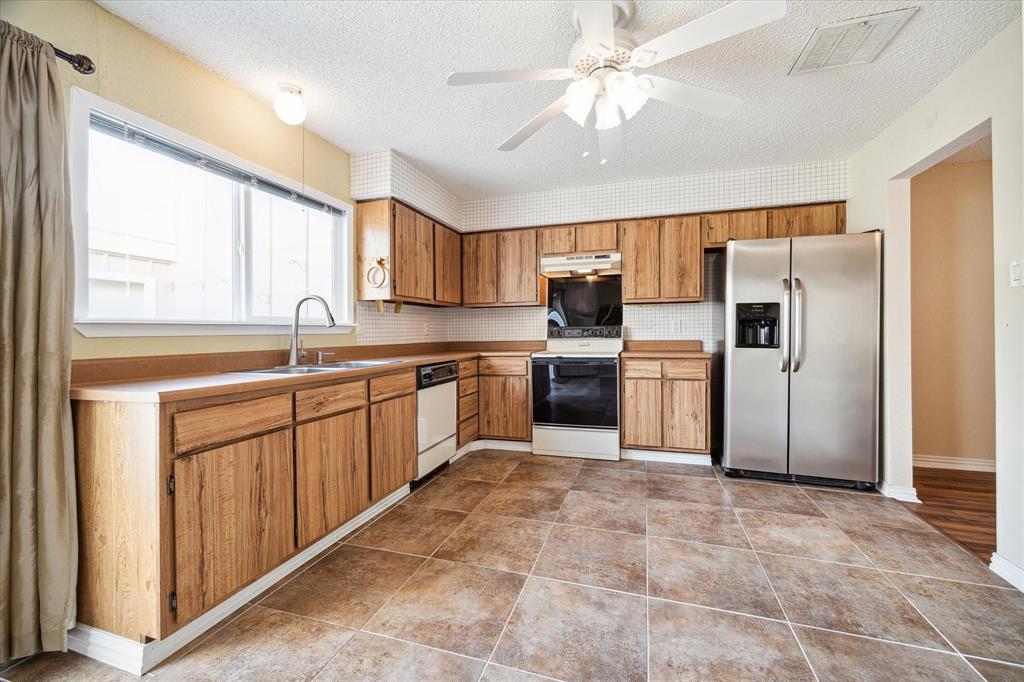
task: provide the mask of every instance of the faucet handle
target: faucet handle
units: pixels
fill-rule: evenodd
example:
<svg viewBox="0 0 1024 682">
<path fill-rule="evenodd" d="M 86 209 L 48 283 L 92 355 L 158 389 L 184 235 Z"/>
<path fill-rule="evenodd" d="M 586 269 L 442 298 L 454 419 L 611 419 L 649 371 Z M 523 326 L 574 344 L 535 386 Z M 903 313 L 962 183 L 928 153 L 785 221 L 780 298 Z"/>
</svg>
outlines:
<svg viewBox="0 0 1024 682">
<path fill-rule="evenodd" d="M 322 365 L 325 357 L 331 357 L 336 356 L 334 352 L 318 351 L 315 352 L 315 365 Z"/>
</svg>

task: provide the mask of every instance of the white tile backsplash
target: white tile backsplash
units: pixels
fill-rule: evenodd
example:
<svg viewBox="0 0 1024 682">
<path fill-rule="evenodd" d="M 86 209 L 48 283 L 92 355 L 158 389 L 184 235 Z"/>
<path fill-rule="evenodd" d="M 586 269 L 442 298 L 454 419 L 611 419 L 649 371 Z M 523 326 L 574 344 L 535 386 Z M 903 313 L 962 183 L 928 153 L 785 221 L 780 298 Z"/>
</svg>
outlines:
<svg viewBox="0 0 1024 682">
<path fill-rule="evenodd" d="M 384 312 L 378 313 L 373 302 L 358 302 L 356 310 L 357 332 L 357 343 L 362 345 L 444 342 L 448 340 L 448 330 L 447 309 L 405 304 L 400 313 L 394 313 L 394 304 L 386 303 Z"/>
<path fill-rule="evenodd" d="M 511 308 L 453 308 L 448 311 L 449 315 L 448 333 L 450 341 L 525 341 L 546 339 L 547 315 L 547 307 Z"/>
</svg>

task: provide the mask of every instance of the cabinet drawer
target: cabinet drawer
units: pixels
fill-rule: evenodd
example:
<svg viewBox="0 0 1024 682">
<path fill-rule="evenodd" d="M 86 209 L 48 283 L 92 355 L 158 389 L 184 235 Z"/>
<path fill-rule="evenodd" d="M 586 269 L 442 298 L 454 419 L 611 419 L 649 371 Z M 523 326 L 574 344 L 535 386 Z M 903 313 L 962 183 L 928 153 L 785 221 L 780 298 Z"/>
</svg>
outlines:
<svg viewBox="0 0 1024 682">
<path fill-rule="evenodd" d="M 478 415 L 478 393 L 473 393 L 459 399 L 458 409 L 459 419 L 464 419 Z"/>
<path fill-rule="evenodd" d="M 479 373 L 489 375 L 526 375 L 528 372 L 528 359 L 524 357 L 493 357 L 479 359 Z"/>
<path fill-rule="evenodd" d="M 636 360 L 628 359 L 624 361 L 624 376 L 627 378 L 647 378 L 660 379 L 662 375 L 661 360 Z"/>
<path fill-rule="evenodd" d="M 369 382 L 370 401 L 376 401 L 412 392 L 416 389 L 415 371 L 408 371 L 403 373 L 371 378 Z"/>
<path fill-rule="evenodd" d="M 475 359 L 471 360 L 463 360 L 458 363 L 458 372 L 460 377 L 473 376 L 478 375 L 478 361 Z"/>
<path fill-rule="evenodd" d="M 477 415 L 460 422 L 458 432 L 458 442 L 460 447 L 467 443 L 477 439 L 479 428 L 479 423 Z"/>
<path fill-rule="evenodd" d="M 458 382 L 458 393 L 460 397 L 477 393 L 478 389 L 478 378 L 475 376 L 470 376 L 465 378 L 460 378 Z"/>
<path fill-rule="evenodd" d="M 694 379 L 703 380 L 708 378 L 707 362 L 699 359 L 676 359 L 662 361 L 662 376 L 667 379 Z"/>
<path fill-rule="evenodd" d="M 290 424 L 292 415 L 292 398 L 290 393 L 174 414 L 174 453 L 186 452 L 218 443 L 226 442 L 252 434 L 270 430 Z"/>
<path fill-rule="evenodd" d="M 295 409 L 296 419 L 301 420 L 327 415 L 362 406 L 367 403 L 367 381 L 357 381 L 295 392 Z"/>
</svg>

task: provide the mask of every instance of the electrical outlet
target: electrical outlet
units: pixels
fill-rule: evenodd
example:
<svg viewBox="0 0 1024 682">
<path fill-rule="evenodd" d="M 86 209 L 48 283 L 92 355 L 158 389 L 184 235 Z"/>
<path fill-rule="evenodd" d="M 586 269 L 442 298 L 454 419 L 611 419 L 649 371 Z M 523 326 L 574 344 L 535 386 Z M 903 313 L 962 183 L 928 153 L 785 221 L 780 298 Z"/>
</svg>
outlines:
<svg viewBox="0 0 1024 682">
<path fill-rule="evenodd" d="M 1015 288 L 1024 286 L 1024 263 L 1020 260 L 1012 260 L 1010 263 L 1010 287 Z"/>
</svg>

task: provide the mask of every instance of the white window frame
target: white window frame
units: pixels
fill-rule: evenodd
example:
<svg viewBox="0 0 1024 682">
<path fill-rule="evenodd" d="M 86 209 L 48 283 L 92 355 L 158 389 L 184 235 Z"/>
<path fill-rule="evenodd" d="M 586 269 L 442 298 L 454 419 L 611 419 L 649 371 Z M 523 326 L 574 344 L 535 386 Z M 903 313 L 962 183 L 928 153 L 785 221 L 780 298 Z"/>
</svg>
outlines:
<svg viewBox="0 0 1024 682">
<path fill-rule="evenodd" d="M 353 282 L 353 229 L 354 207 L 351 203 L 307 187 L 288 178 L 80 88 L 71 87 L 69 158 L 76 267 L 75 288 L 75 329 L 87 337 L 123 337 L 290 334 L 291 320 L 215 321 L 189 320 L 173 321 L 94 319 L 88 317 L 88 288 L 89 272 L 88 249 L 88 160 L 90 112 L 99 111 L 223 162 L 344 211 L 341 227 L 336 232 L 333 246 L 335 263 L 343 265 L 342 272 L 335 272 L 332 277 L 335 327 L 323 327 L 321 318 L 308 320 L 302 334 L 341 334 L 350 332 L 356 327 Z M 241 288 L 249 285 L 236 276 L 235 306 L 243 306 Z M 237 247 L 232 269 L 240 268 L 243 256 Z"/>
</svg>

